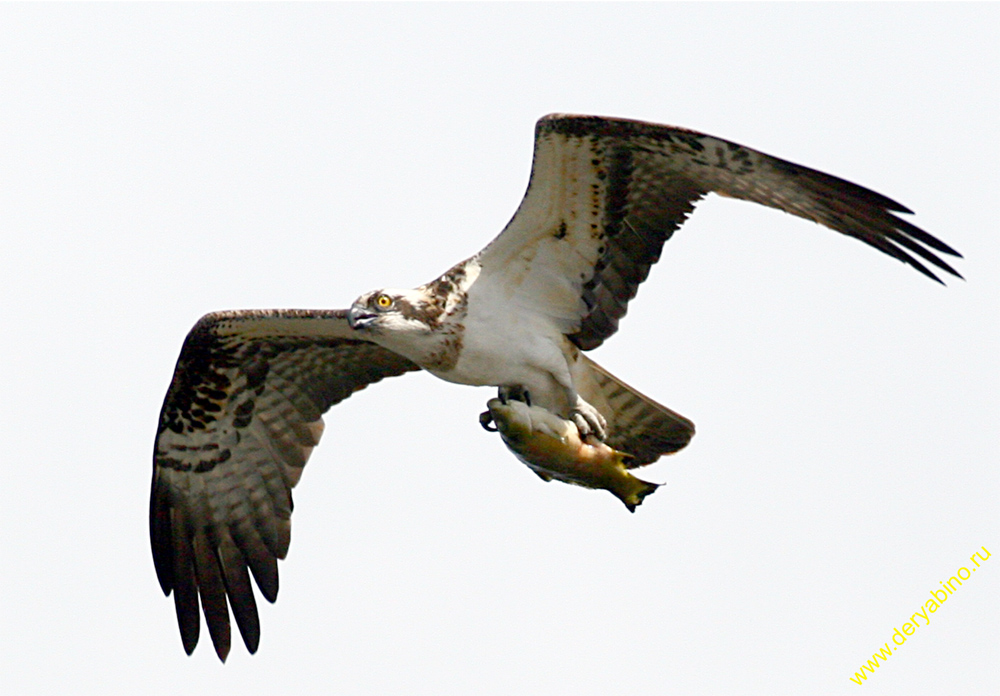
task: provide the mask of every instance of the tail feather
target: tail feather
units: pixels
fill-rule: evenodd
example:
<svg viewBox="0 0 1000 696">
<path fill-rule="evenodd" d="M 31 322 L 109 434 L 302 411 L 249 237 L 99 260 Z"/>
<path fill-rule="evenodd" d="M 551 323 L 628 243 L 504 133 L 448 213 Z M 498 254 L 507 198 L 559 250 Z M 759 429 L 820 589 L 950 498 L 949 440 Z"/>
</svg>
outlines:
<svg viewBox="0 0 1000 696">
<path fill-rule="evenodd" d="M 574 381 L 581 397 L 601 412 L 607 420 L 608 428 L 607 445 L 630 454 L 634 457 L 625 464 L 629 469 L 650 464 L 662 455 L 674 453 L 687 445 L 695 431 L 694 425 L 690 420 L 650 399 L 619 380 L 581 353 L 574 370 Z"/>
</svg>

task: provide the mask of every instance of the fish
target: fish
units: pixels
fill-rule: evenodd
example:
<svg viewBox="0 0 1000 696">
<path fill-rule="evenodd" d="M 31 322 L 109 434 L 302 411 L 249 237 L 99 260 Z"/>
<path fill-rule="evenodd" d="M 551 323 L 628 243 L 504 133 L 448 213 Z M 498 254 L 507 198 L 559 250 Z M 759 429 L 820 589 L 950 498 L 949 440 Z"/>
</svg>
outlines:
<svg viewBox="0 0 1000 696">
<path fill-rule="evenodd" d="M 498 431 L 504 443 L 515 456 L 545 481 L 556 480 L 593 489 L 602 489 L 611 492 L 633 513 L 638 505 L 661 485 L 641 480 L 628 472 L 628 463 L 632 455 L 612 448 L 592 435 L 582 437 L 576 424 L 538 406 L 533 406 L 519 400 L 494 398 L 487 402 L 488 411 L 481 414 L 480 421 L 485 429 Z"/>
</svg>

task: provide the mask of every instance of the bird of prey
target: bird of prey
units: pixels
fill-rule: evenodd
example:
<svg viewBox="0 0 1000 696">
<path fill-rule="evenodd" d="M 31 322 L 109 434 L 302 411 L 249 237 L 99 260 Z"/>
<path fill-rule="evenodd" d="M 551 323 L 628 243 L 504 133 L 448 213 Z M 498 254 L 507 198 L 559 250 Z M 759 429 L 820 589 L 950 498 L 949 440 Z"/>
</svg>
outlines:
<svg viewBox="0 0 1000 696">
<path fill-rule="evenodd" d="M 611 337 L 665 243 L 707 193 L 751 201 L 805 218 L 861 241 L 941 283 L 933 269 L 961 277 L 939 254 L 961 256 L 951 247 L 897 215 L 912 211 L 883 195 L 844 180 L 712 136 L 680 128 L 623 119 L 552 114 L 537 122 L 530 182 L 523 201 L 504 230 L 480 252 L 416 289 L 379 289 L 363 294 L 346 310 L 249 310 L 211 313 L 200 319 L 186 337 L 162 408 L 154 450 L 150 516 L 151 544 L 158 580 L 166 596 L 173 592 L 183 646 L 191 654 L 200 636 L 199 599 L 217 655 L 224 660 L 230 648 L 230 606 L 248 651 L 257 650 L 260 630 L 251 573 L 263 597 L 273 603 L 278 589 L 277 560 L 285 557 L 290 538 L 291 492 L 322 432 L 324 411 L 371 383 L 420 369 L 457 384 L 499 387 L 501 399 L 518 399 L 576 424 L 581 437 L 595 438 L 631 456 L 630 466 L 640 466 L 684 447 L 694 432 L 693 423 L 626 386 L 583 354 Z"/>
</svg>

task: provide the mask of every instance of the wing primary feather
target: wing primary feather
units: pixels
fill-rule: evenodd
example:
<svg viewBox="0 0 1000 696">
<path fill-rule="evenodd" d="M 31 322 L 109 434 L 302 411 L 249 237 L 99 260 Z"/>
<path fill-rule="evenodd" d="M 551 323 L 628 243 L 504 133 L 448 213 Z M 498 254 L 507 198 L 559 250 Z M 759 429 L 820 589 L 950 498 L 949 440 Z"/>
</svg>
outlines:
<svg viewBox="0 0 1000 696">
<path fill-rule="evenodd" d="M 262 554 L 255 559 L 252 555 L 249 559 L 251 572 L 263 597 L 270 603 L 274 603 L 277 598 L 279 587 L 279 579 L 277 563 L 277 559 L 271 556 Z"/>
<path fill-rule="evenodd" d="M 213 544 L 203 529 L 194 534 L 193 547 L 196 574 L 204 614 L 211 638 L 217 654 L 221 661 L 225 662 L 230 649 L 231 641 L 228 604 L 226 598 L 226 590 L 221 574 L 220 563 Z"/>
<path fill-rule="evenodd" d="M 791 177 L 811 179 L 815 185 L 821 186 L 837 193 L 839 198 L 846 194 L 853 198 L 879 208 L 898 213 L 913 214 L 912 210 L 898 202 L 880 193 L 836 176 L 779 158 L 767 155 L 773 168 Z"/>
<path fill-rule="evenodd" d="M 248 652 L 254 654 L 258 648 L 260 636 L 260 626 L 256 603 L 250 580 L 246 560 L 230 536 L 226 535 L 218 549 L 218 560 L 233 614 Z"/>
<path fill-rule="evenodd" d="M 194 561 L 190 535 L 184 523 L 177 525 L 179 512 L 171 509 L 171 522 L 173 545 L 173 588 L 175 608 L 184 649 L 189 656 L 199 641 L 200 624 L 198 592 L 194 568 Z"/>
<path fill-rule="evenodd" d="M 159 584 L 165 596 L 169 596 L 174 586 L 174 550 L 171 545 L 172 534 L 171 525 L 171 513 L 169 501 L 169 494 L 166 487 L 158 486 L 154 468 L 154 475 L 151 494 L 150 519 L 150 536 L 155 568 Z"/>
<path fill-rule="evenodd" d="M 918 261 L 884 237 L 865 236 L 857 238 L 906 264 L 911 266 L 932 280 L 944 285 L 943 281 L 935 274 Z"/>
<path fill-rule="evenodd" d="M 278 561 L 270 552 L 254 525 L 245 515 L 240 518 L 230 526 L 229 530 L 236 545 L 242 554 L 244 562 L 248 565 L 260 592 L 268 602 L 274 603 L 278 596 Z"/>
<path fill-rule="evenodd" d="M 964 279 L 961 274 L 942 259 L 926 249 L 901 232 L 894 231 L 886 235 L 890 240 L 902 246 L 925 259 L 932 264 L 953 275 L 961 279 Z"/>
<path fill-rule="evenodd" d="M 907 235 L 939 251 L 959 258 L 963 258 L 962 254 L 937 238 L 906 220 L 893 216 L 893 224 L 901 231 Z M 961 277 L 958 273 L 953 271 L 957 275 Z"/>
<path fill-rule="evenodd" d="M 259 589 L 266 600 L 271 603 L 276 600 L 279 586 L 278 577 L 277 560 L 270 553 L 254 526 L 245 521 L 231 527 L 235 543 L 241 551 L 245 561 L 253 575 Z"/>
</svg>

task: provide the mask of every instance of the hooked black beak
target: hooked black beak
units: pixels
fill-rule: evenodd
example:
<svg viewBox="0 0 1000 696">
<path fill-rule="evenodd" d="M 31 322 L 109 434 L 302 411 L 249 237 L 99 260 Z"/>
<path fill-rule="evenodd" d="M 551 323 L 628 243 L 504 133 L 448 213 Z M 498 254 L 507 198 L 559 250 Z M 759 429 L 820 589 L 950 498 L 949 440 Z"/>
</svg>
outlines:
<svg viewBox="0 0 1000 696">
<path fill-rule="evenodd" d="M 356 330 L 366 328 L 377 318 L 376 314 L 362 307 L 356 306 L 352 306 L 347 315 L 348 323 L 351 328 Z"/>
</svg>

